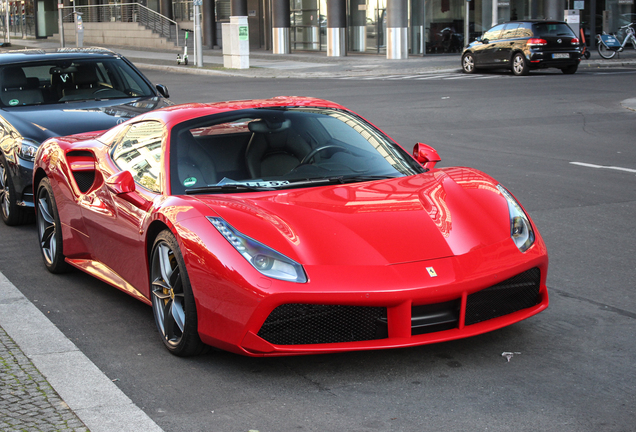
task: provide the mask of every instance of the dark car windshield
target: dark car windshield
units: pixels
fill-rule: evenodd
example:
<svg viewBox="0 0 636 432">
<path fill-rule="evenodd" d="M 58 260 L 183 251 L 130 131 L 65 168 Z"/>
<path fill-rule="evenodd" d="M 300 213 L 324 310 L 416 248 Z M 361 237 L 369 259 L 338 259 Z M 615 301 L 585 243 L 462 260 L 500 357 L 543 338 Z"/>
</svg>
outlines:
<svg viewBox="0 0 636 432">
<path fill-rule="evenodd" d="M 116 58 L 103 59 L 57 60 L 4 65 L 0 67 L 0 104 L 5 107 L 51 104 L 87 100 L 98 100 L 155 96 L 155 92 L 137 72 L 123 60 Z"/>
<path fill-rule="evenodd" d="M 423 172 L 423 168 L 412 157 L 380 131 L 359 117 L 347 111 L 321 108 L 295 107 L 282 109 L 251 109 L 199 119 L 172 128 L 170 150 L 171 184 L 172 194 L 193 193 L 228 193 L 316 186 L 382 179 L 412 175 Z"/>
</svg>

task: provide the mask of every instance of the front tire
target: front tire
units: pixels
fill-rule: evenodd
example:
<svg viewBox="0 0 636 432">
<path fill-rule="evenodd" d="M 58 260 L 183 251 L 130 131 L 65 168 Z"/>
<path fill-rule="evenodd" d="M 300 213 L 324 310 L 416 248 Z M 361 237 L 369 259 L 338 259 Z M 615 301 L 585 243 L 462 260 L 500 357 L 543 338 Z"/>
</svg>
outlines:
<svg viewBox="0 0 636 432">
<path fill-rule="evenodd" d="M 472 53 L 466 53 L 462 58 L 462 69 L 464 73 L 471 74 L 475 72 L 475 62 L 474 57 Z"/>
<path fill-rule="evenodd" d="M 65 260 L 63 253 L 63 244 L 60 220 L 52 188 L 49 179 L 45 177 L 39 182 L 36 198 L 36 222 L 40 247 L 46 268 L 52 273 L 58 274 L 69 271 L 71 267 Z"/>
<path fill-rule="evenodd" d="M 0 216 L 5 224 L 9 226 L 13 226 L 20 225 L 32 222 L 34 217 L 33 210 L 30 208 L 26 208 L 18 206 L 16 200 L 17 195 L 9 172 L 5 162 L 0 160 Z"/>
<path fill-rule="evenodd" d="M 177 356 L 191 356 L 201 354 L 205 348 L 198 335 L 197 315 L 196 306 L 185 264 L 176 239 L 170 231 L 166 230 L 159 234 L 155 241 L 152 249 L 150 275 L 151 279 L 151 298 L 156 325 L 164 343 L 169 352 Z"/>
<path fill-rule="evenodd" d="M 600 56 L 605 59 L 609 59 L 613 58 L 616 54 L 616 52 L 617 51 L 608 49 L 603 43 L 599 41 L 597 46 L 597 50 Z"/>
<path fill-rule="evenodd" d="M 514 75 L 519 76 L 526 76 L 529 72 L 529 68 L 528 63 L 525 57 L 522 53 L 517 53 L 513 56 L 512 65 L 512 71 Z"/>
<path fill-rule="evenodd" d="M 561 71 L 565 74 L 572 74 L 576 73 L 577 69 L 578 69 L 578 65 L 572 65 L 561 69 Z"/>
</svg>

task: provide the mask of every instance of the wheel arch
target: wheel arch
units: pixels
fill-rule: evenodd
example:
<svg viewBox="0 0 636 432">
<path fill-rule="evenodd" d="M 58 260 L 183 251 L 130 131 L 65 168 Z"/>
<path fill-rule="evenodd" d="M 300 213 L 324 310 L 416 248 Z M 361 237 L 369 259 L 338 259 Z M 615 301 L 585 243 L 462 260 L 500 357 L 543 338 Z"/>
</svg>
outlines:
<svg viewBox="0 0 636 432">
<path fill-rule="evenodd" d="M 150 268 L 149 264 L 152 252 L 153 247 L 156 239 L 161 232 L 165 230 L 169 230 L 177 238 L 178 238 L 176 234 L 164 221 L 160 220 L 154 220 L 148 227 L 146 231 L 146 255 L 148 264 L 148 268 Z"/>
<path fill-rule="evenodd" d="M 43 178 L 48 177 L 46 173 L 43 168 L 39 167 L 37 167 L 33 175 L 33 185 L 32 183 L 33 191 L 33 196 L 36 197 L 38 185 Z"/>
</svg>

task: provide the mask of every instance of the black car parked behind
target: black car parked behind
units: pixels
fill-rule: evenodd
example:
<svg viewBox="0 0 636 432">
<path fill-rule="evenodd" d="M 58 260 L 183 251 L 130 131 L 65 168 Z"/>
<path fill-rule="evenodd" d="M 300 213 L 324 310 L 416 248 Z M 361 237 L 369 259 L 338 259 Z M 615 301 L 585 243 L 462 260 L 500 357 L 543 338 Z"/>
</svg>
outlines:
<svg viewBox="0 0 636 432">
<path fill-rule="evenodd" d="M 105 130 L 139 114 L 171 104 L 167 89 L 160 85 L 155 86 L 127 59 L 109 50 L 92 48 L 76 49 L 70 48 L 51 52 L 39 50 L 17 50 L 0 54 L 0 218 L 8 225 L 16 225 L 32 221 L 35 217 L 32 184 L 33 159 L 40 144 L 48 138 L 92 131 Z"/>
<path fill-rule="evenodd" d="M 548 68 L 552 67 L 561 69 L 564 74 L 572 74 L 576 72 L 580 61 L 580 41 L 567 23 L 560 21 L 528 20 L 526 21 L 515 21 L 496 25 L 464 49 L 461 62 L 463 71 L 467 73 L 474 73 L 476 69 L 485 68 L 503 68 L 510 69 L 516 75 L 526 75 L 532 69 Z"/>
</svg>

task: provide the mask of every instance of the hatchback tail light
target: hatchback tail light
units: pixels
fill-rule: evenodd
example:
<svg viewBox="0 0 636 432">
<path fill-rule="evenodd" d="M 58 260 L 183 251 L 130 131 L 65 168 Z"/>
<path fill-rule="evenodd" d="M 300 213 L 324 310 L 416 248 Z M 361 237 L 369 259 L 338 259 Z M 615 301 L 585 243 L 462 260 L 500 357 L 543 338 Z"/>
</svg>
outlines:
<svg viewBox="0 0 636 432">
<path fill-rule="evenodd" d="M 572 38 L 571 41 L 571 45 L 579 45 L 580 42 L 578 38 Z"/>
<path fill-rule="evenodd" d="M 545 39 L 537 38 L 530 38 L 527 43 L 527 45 L 532 46 L 543 46 L 547 45 L 547 41 Z"/>
</svg>

